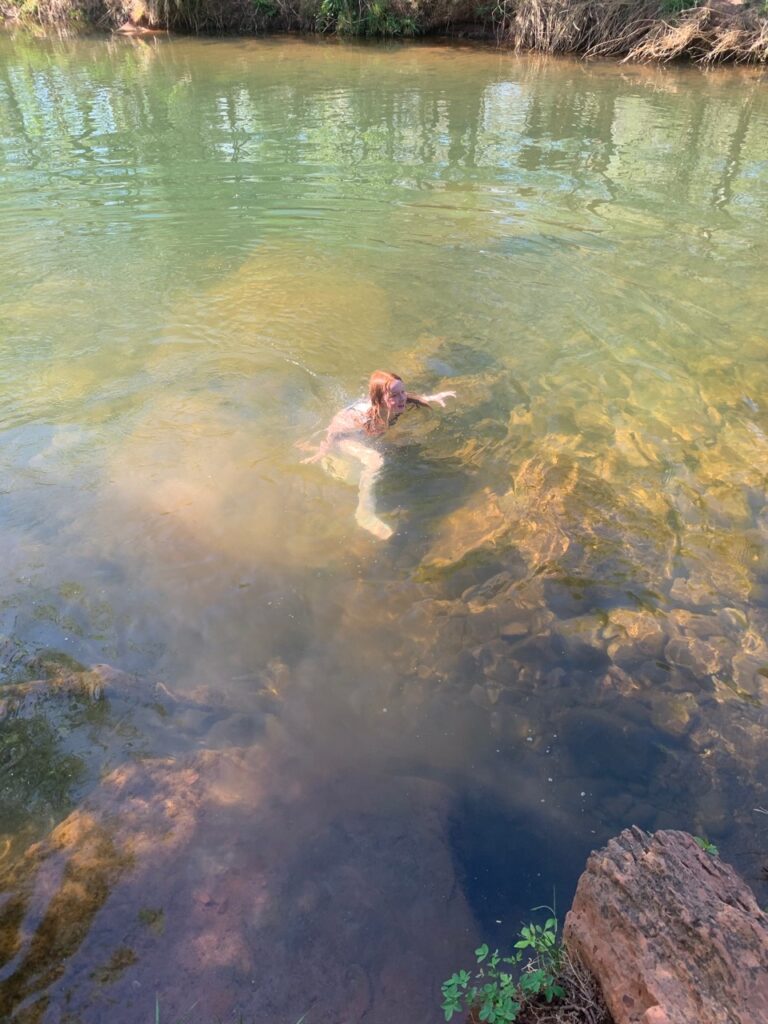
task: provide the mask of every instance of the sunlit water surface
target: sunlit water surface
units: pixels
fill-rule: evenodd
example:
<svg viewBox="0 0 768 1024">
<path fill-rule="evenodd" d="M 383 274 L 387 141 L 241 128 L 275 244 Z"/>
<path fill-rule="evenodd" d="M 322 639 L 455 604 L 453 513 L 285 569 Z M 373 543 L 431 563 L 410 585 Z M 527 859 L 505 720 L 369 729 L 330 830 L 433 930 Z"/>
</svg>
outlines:
<svg viewBox="0 0 768 1024">
<path fill-rule="evenodd" d="M 0 836 L 5 895 L 0 926 L 0 1015 L 7 1021 L 135 1022 L 190 1013 L 201 1022 L 241 1013 L 260 1024 L 439 1021 L 439 983 L 483 940 L 503 944 L 540 903 L 566 910 L 587 853 L 626 826 L 683 828 L 712 839 L 757 889 L 766 847 L 766 698 L 768 694 L 768 343 L 768 92 L 760 76 L 546 61 L 466 48 L 340 45 L 331 41 L 42 40 L 0 37 L 0 314 L 3 354 L 0 382 L 0 650 L 5 718 L 0 726 Z M 381 544 L 354 524 L 355 487 L 302 460 L 300 449 L 380 366 L 400 373 L 415 391 L 457 390 L 446 411 L 409 413 L 386 437 L 378 504 L 395 537 Z"/>
</svg>

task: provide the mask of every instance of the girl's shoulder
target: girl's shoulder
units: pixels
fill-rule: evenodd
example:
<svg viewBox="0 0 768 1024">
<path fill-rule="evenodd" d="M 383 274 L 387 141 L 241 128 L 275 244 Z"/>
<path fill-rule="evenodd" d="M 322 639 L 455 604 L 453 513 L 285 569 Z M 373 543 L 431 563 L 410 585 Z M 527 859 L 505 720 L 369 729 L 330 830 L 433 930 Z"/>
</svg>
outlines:
<svg viewBox="0 0 768 1024">
<path fill-rule="evenodd" d="M 358 430 L 364 426 L 370 409 L 370 403 L 364 398 L 349 405 L 341 410 L 335 415 L 331 424 L 331 430 L 335 433 Z"/>
<path fill-rule="evenodd" d="M 367 414 L 370 408 L 370 403 L 367 399 L 363 398 L 352 403 L 344 409 L 341 412 L 353 411 L 359 413 Z"/>
</svg>

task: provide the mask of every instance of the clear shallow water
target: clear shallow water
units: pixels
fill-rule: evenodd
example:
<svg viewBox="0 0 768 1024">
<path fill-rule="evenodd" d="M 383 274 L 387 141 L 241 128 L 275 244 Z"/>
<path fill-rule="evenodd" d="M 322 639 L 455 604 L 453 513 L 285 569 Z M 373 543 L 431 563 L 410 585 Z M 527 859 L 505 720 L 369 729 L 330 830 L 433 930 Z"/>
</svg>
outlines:
<svg viewBox="0 0 768 1024">
<path fill-rule="evenodd" d="M 294 41 L 47 41 L 0 37 L 0 311 L 3 345 L 0 415 L 0 627 L 7 713 L 0 730 L 4 908 L 0 1005 L 10 1019 L 95 1020 L 150 1019 L 156 994 L 170 1013 L 245 1014 L 257 1021 L 439 1019 L 438 986 L 482 938 L 501 943 L 536 904 L 567 906 L 587 853 L 626 825 L 685 828 L 713 839 L 758 890 L 765 847 L 765 701 L 768 685 L 766 256 L 768 217 L 768 99 L 760 76 L 541 61 L 464 48 L 363 46 Z M 318 431 L 380 365 L 400 373 L 415 390 L 456 389 L 460 399 L 443 413 L 411 414 L 387 437 L 379 506 L 397 534 L 382 545 L 354 526 L 355 489 L 301 463 L 296 444 Z M 64 820 L 41 865 L 22 851 Z M 101 883 L 95 903 L 65 885 L 79 875 Z M 102 663 L 137 677 L 82 676 L 76 667 Z M 94 860 L 88 838 L 94 827 L 112 852 Z"/>
</svg>

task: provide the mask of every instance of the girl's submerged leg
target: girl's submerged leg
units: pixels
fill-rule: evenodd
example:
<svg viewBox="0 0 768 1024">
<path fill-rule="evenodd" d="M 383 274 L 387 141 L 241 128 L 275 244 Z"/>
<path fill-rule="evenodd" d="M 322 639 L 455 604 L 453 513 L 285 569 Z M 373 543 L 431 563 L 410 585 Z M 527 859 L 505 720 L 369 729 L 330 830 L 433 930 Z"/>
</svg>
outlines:
<svg viewBox="0 0 768 1024">
<path fill-rule="evenodd" d="M 358 503 L 355 518 L 359 526 L 382 540 L 389 539 L 394 531 L 376 515 L 373 490 L 376 479 L 383 464 L 383 457 L 373 449 L 358 441 L 346 440 L 339 444 L 340 450 L 360 461 L 362 468 L 359 482 Z"/>
</svg>

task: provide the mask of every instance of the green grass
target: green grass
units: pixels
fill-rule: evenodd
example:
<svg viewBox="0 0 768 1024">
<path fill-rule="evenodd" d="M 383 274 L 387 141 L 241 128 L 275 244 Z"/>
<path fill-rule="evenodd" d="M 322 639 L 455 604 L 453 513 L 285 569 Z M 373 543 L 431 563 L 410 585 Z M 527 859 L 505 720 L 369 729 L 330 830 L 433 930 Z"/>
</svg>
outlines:
<svg viewBox="0 0 768 1024">
<path fill-rule="evenodd" d="M 660 9 L 662 14 L 666 16 L 674 16 L 679 14 L 686 10 L 694 8 L 700 5 L 701 0 L 662 0 Z"/>
</svg>

